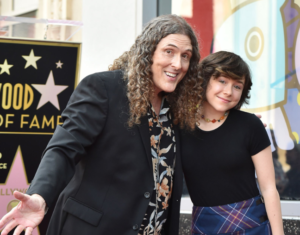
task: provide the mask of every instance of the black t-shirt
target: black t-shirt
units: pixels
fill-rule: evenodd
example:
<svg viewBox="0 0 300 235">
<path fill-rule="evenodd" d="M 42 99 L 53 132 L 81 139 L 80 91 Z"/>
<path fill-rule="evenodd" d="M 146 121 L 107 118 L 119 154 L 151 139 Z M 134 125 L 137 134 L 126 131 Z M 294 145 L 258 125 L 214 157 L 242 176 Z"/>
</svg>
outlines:
<svg viewBox="0 0 300 235">
<path fill-rule="evenodd" d="M 193 131 L 180 130 L 182 149 L 182 161 L 186 182 L 190 195 L 191 199 L 195 206 L 217 206 L 242 201 L 257 196 L 259 193 L 255 179 L 255 169 L 251 157 L 263 150 L 271 144 L 265 129 L 260 119 L 253 114 L 232 109 L 224 123 L 216 129 L 211 131 L 204 131 L 197 128 Z"/>
</svg>

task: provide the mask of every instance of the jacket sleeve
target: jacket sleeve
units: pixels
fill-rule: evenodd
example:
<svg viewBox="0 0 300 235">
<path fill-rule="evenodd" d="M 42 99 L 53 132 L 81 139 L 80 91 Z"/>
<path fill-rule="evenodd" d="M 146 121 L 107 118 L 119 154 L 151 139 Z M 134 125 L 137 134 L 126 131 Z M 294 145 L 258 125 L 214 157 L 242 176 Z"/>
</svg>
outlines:
<svg viewBox="0 0 300 235">
<path fill-rule="evenodd" d="M 104 127 L 108 110 L 108 99 L 106 89 L 100 73 L 89 76 L 82 80 L 72 95 L 65 109 L 62 114 L 63 121 L 63 125 L 57 127 L 43 154 L 43 157 L 36 174 L 27 192 L 28 195 L 39 194 L 44 198 L 49 208 L 55 199 L 70 181 L 74 174 L 76 165 L 86 154 L 86 148 L 93 143 Z"/>
</svg>

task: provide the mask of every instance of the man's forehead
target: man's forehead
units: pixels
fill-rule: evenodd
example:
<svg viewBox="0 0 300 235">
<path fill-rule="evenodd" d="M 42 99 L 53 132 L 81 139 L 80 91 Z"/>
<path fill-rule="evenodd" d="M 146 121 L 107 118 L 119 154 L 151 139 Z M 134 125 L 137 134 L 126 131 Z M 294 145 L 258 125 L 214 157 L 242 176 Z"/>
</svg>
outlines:
<svg viewBox="0 0 300 235">
<path fill-rule="evenodd" d="M 161 40 L 160 43 L 164 46 L 173 46 L 177 47 L 181 46 L 187 47 L 191 49 L 192 49 L 191 41 L 189 37 L 185 35 L 181 34 L 170 34 Z"/>
</svg>

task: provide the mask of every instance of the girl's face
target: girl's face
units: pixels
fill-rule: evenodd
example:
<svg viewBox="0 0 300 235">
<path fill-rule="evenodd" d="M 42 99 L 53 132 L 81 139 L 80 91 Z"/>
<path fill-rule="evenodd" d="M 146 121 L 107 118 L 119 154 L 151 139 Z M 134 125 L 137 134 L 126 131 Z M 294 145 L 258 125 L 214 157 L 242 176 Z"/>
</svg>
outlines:
<svg viewBox="0 0 300 235">
<path fill-rule="evenodd" d="M 244 78 L 240 80 L 234 80 L 230 78 L 222 76 L 216 78 L 212 76 L 208 84 L 206 92 L 206 97 L 205 108 L 211 108 L 216 111 L 224 113 L 225 112 L 236 106 L 240 100 L 242 93 L 244 88 L 245 78 Z"/>
</svg>

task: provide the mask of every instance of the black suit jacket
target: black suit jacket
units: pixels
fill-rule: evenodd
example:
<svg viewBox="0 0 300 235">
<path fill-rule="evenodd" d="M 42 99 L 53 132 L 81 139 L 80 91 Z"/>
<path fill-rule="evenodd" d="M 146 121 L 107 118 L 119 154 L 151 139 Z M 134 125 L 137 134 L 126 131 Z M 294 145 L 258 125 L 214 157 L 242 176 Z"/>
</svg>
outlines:
<svg viewBox="0 0 300 235">
<path fill-rule="evenodd" d="M 146 192 L 152 194 L 154 186 L 150 145 L 150 137 L 147 117 L 142 117 L 140 125 L 129 128 L 127 124 L 128 117 L 128 100 L 126 96 L 126 83 L 123 78 L 123 71 L 111 71 L 91 75 L 82 80 L 72 95 L 68 104 L 62 115 L 64 122 L 62 126 L 58 126 L 44 153 L 40 166 L 27 192 L 29 194 L 39 194 L 44 198 L 48 206 L 52 205 L 55 198 L 60 195 L 48 228 L 47 235 L 80 235 L 84 234 L 93 235 L 136 235 L 145 213 L 151 197 Z M 174 186 L 169 211 L 168 219 L 164 227 L 164 234 L 171 235 L 178 234 L 180 202 L 182 190 L 182 172 L 181 168 L 179 138 L 177 127 L 175 128 L 177 151 L 174 179 Z"/>
</svg>

